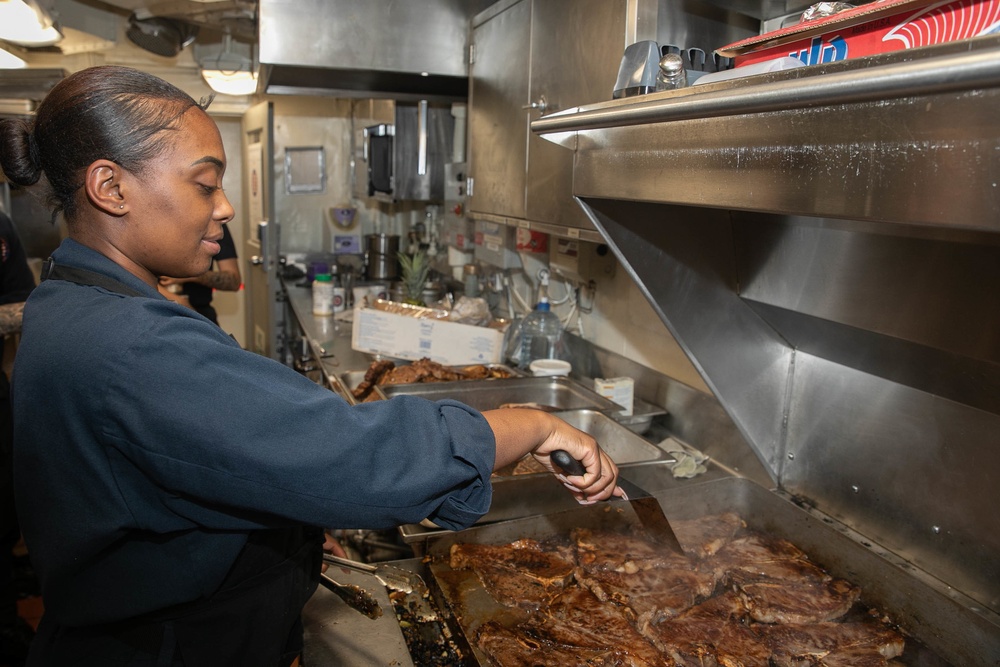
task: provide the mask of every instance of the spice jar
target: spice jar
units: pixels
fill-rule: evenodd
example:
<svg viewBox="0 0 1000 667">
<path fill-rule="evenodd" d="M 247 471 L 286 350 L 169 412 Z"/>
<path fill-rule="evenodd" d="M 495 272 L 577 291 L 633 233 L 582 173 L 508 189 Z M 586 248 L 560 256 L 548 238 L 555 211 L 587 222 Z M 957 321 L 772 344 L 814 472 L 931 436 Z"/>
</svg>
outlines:
<svg viewBox="0 0 1000 667">
<path fill-rule="evenodd" d="M 328 316 L 333 314 L 334 310 L 334 287 L 331 275 L 327 273 L 321 273 L 315 275 L 312 287 L 312 296 L 313 314 L 319 316 Z"/>
</svg>

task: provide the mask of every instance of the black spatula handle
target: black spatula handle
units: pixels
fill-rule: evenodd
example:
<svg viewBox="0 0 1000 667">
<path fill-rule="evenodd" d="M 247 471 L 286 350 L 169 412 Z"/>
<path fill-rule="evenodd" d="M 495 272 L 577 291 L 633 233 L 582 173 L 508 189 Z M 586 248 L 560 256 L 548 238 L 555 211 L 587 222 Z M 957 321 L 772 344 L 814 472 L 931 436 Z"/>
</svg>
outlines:
<svg viewBox="0 0 1000 667">
<path fill-rule="evenodd" d="M 564 450 L 555 450 L 550 453 L 550 457 L 553 463 L 563 471 L 567 475 L 583 476 L 586 472 L 585 466 L 579 461 L 572 457 L 569 453 Z"/>
</svg>

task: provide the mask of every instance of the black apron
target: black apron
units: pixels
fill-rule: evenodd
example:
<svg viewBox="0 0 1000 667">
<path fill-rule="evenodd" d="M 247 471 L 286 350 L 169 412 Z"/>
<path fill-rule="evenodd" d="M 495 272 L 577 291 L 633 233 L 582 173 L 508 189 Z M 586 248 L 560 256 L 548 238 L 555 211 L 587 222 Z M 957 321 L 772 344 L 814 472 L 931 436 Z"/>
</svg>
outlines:
<svg viewBox="0 0 1000 667">
<path fill-rule="evenodd" d="M 28 666 L 135 667 L 218 667 L 230 665 L 244 667 L 287 667 L 301 653 L 303 642 L 301 611 L 317 587 L 322 559 L 323 532 L 317 528 L 297 527 L 249 532 L 248 541 L 218 591 L 205 598 L 121 622 L 79 628 L 54 625 L 43 615 L 28 661 Z M 43 267 L 42 280 L 55 279 L 96 286 L 127 296 L 140 296 L 139 292 L 105 275 L 72 267 L 59 267 L 49 258 Z"/>
</svg>

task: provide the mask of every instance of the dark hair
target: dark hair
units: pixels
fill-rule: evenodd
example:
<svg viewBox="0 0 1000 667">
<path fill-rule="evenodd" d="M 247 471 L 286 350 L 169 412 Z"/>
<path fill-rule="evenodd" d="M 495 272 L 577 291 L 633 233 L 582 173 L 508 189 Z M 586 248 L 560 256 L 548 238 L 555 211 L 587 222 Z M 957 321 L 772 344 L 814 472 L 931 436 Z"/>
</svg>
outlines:
<svg viewBox="0 0 1000 667">
<path fill-rule="evenodd" d="M 68 219 L 74 217 L 75 193 L 83 184 L 81 172 L 97 159 L 110 160 L 135 173 L 141 173 L 146 162 L 160 151 L 165 138 L 162 132 L 175 127 L 180 117 L 193 106 L 200 106 L 191 96 L 169 83 L 147 73 L 121 66 L 99 66 L 77 72 L 60 81 L 48 94 L 39 106 L 33 122 L 17 119 L 0 120 L 0 165 L 8 179 L 15 184 L 25 186 L 35 185 L 44 173 L 49 185 L 48 199 L 54 213 L 62 210 Z"/>
</svg>

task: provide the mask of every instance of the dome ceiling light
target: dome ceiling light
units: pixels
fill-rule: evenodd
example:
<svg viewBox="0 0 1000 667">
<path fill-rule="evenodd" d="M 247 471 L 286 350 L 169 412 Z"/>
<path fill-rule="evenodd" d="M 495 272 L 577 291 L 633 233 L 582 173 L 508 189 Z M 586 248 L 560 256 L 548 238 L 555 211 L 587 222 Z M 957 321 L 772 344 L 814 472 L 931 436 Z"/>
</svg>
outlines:
<svg viewBox="0 0 1000 667">
<path fill-rule="evenodd" d="M 222 49 L 216 53 L 199 57 L 198 61 L 203 79 L 217 93 L 229 95 L 250 95 L 256 93 L 258 82 L 258 74 L 253 44 L 249 44 L 250 58 L 234 50 L 234 43 L 231 34 L 225 34 L 223 38 Z"/>
<path fill-rule="evenodd" d="M 0 0 L 0 40 L 27 47 L 42 47 L 51 46 L 59 42 L 63 36 L 48 10 L 35 0 Z"/>
</svg>

